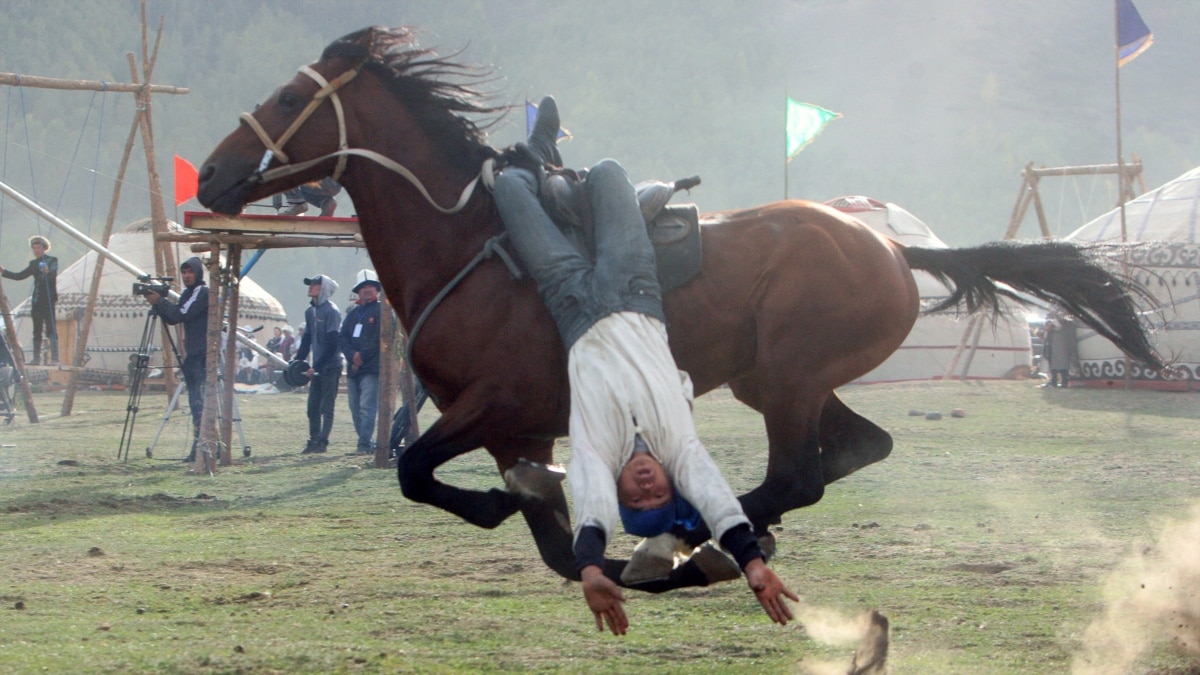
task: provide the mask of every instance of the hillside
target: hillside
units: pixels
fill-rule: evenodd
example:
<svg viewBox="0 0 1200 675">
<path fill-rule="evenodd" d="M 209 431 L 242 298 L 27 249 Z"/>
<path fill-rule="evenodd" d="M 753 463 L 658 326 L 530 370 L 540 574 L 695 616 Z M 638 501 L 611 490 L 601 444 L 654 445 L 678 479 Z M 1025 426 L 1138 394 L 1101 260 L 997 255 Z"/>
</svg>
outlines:
<svg viewBox="0 0 1200 675">
<path fill-rule="evenodd" d="M 825 200 L 842 194 L 864 194 L 901 204 L 922 218 L 953 246 L 977 243 L 1002 236 L 1020 183 L 1019 171 L 1028 161 L 1049 165 L 1115 162 L 1112 8 L 1105 1 L 931 0 L 912 6 L 881 0 L 771 0 L 757 3 L 509 0 L 424 0 L 401 5 L 357 0 L 338 3 L 336 11 L 317 1 L 150 0 L 151 27 L 164 20 L 164 38 L 153 81 L 192 88 L 187 96 L 158 96 L 153 109 L 160 170 L 167 192 L 171 187 L 170 156 L 176 152 L 198 164 L 247 111 L 336 37 L 372 23 L 422 26 L 425 44 L 463 52 L 461 59 L 495 68 L 495 98 L 515 105 L 553 92 L 575 139 L 562 146 L 568 164 L 585 165 L 607 156 L 620 158 L 636 178 L 671 178 L 698 172 L 705 182 L 692 196 L 705 211 L 747 206 L 784 197 L 783 101 L 786 94 L 844 113 L 786 169 L 789 196 Z M 130 95 L 7 88 L 4 93 L 3 179 L 90 232 L 100 232 L 133 108 Z M 1200 62 L 1200 4 L 1165 0 L 1138 0 L 1137 5 L 1156 36 L 1153 48 L 1122 70 L 1124 148 L 1144 160 L 1151 188 L 1200 163 L 1200 91 L 1194 71 Z M 68 78 L 129 81 L 125 52 L 141 50 L 136 0 L 8 0 L 0 30 L 0 71 Z M 304 306 L 298 271 L 324 270 L 344 279 L 370 263 L 363 254 L 309 252 L 268 254 L 258 274 L 294 314 Z M 1045 184 L 1047 211 L 1061 234 L 1112 206 L 1116 191 L 1110 181 L 1087 179 Z M 15 265 L 24 253 L 24 239 L 40 226 L 12 203 L 0 203 L 0 264 Z M 144 163 L 137 149 L 118 224 L 147 215 Z M 519 111 L 496 128 L 494 144 L 511 144 L 524 130 Z M 81 247 L 59 234 L 55 248 L 65 263 L 82 253 Z M 1031 221 L 1022 234 L 1036 234 Z"/>
</svg>

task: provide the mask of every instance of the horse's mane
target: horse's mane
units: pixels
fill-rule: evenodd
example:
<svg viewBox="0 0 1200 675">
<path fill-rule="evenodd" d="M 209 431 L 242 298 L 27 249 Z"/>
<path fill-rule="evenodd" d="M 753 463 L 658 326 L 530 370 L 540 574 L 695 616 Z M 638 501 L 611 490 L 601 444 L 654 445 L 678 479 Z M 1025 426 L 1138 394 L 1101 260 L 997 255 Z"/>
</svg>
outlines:
<svg viewBox="0 0 1200 675">
<path fill-rule="evenodd" d="M 486 131 L 500 120 L 509 107 L 489 105 L 489 95 L 478 87 L 496 80 L 490 69 L 454 61 L 462 51 L 440 57 L 434 50 L 417 46 L 416 33 L 410 28 L 373 26 L 349 34 L 332 42 L 322 53 L 321 60 L 340 58 L 363 63 L 363 67 L 380 77 L 412 113 L 417 123 L 444 146 L 445 155 L 455 163 L 462 162 L 466 168 L 477 168 L 482 159 L 499 154 L 486 142 Z M 469 116 L 483 116 L 479 122 Z"/>
</svg>

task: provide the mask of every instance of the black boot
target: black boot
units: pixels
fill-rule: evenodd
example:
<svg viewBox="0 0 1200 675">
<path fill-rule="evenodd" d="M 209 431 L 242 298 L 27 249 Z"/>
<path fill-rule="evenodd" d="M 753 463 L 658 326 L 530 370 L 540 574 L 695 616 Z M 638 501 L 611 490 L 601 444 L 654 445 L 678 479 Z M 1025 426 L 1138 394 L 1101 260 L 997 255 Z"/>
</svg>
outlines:
<svg viewBox="0 0 1200 675">
<path fill-rule="evenodd" d="M 189 455 L 181 461 L 184 463 L 191 463 L 195 461 L 199 440 L 198 438 L 194 438 Z"/>
<path fill-rule="evenodd" d="M 560 120 L 556 102 L 553 97 L 548 96 L 543 98 L 539 105 L 532 130 L 527 141 L 529 146 L 545 163 L 560 167 L 562 166 L 562 159 L 557 147 L 557 140 L 560 129 Z"/>
<path fill-rule="evenodd" d="M 322 423 L 320 433 L 315 442 L 320 446 L 320 449 L 315 451 L 321 453 L 325 452 L 328 445 L 328 440 L 333 428 L 333 415 L 322 415 Z"/>
</svg>

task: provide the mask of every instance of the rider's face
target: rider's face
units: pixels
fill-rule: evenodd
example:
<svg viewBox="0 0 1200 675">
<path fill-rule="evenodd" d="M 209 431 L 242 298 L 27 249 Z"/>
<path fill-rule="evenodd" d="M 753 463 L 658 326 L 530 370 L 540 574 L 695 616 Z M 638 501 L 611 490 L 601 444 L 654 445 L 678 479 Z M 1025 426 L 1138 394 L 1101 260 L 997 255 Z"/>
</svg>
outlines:
<svg viewBox="0 0 1200 675">
<path fill-rule="evenodd" d="M 622 469 L 617 479 L 618 496 L 620 503 L 627 508 L 642 510 L 658 508 L 666 505 L 674 497 L 671 484 L 662 465 L 648 453 L 636 453 Z"/>
</svg>

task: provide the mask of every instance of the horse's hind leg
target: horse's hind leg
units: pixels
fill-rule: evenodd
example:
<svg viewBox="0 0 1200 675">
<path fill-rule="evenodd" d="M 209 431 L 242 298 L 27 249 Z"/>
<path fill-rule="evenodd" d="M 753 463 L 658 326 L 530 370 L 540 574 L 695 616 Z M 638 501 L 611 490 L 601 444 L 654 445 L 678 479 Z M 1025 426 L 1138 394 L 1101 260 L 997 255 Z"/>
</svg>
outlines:
<svg viewBox="0 0 1200 675">
<path fill-rule="evenodd" d="M 485 491 L 463 489 L 440 482 L 434 476 L 434 471 L 443 464 L 460 455 L 480 447 L 480 443 L 465 432 L 455 433 L 444 424 L 448 415 L 444 416 L 429 428 L 413 445 L 406 448 L 399 454 L 397 464 L 398 478 L 403 495 L 410 500 L 435 506 L 454 514 L 474 525 L 488 529 L 495 528 L 520 508 L 523 498 L 496 488 Z"/>
<path fill-rule="evenodd" d="M 824 482 L 827 485 L 871 464 L 885 459 L 890 453 L 893 446 L 892 437 L 886 431 L 850 409 L 835 393 L 830 393 L 822 410 L 819 430 Z"/>
</svg>

